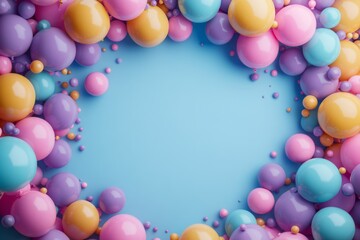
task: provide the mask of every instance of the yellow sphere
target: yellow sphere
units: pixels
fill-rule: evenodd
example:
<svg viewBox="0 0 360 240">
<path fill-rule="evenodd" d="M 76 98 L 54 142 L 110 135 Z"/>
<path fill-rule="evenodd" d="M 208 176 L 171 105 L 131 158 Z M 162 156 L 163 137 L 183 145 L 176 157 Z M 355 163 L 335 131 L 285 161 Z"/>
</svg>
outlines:
<svg viewBox="0 0 360 240">
<path fill-rule="evenodd" d="M 192 225 L 185 230 L 179 240 L 219 240 L 220 238 L 216 231 L 207 225 L 203 224 L 195 224 L 193 225 Z"/>
<path fill-rule="evenodd" d="M 169 24 L 168 19 L 164 12 L 160 8 L 156 6 L 151 6 L 144 11 L 141 15 L 134 19 L 127 22 L 127 29 L 130 36 L 133 40 L 135 42 L 139 45 L 143 47 L 153 47 L 158 45 L 164 41 L 168 33 L 169 29 Z"/>
<path fill-rule="evenodd" d="M 10 122 L 18 121 L 24 118 L 29 115 L 32 111 L 33 107 L 35 103 L 35 91 L 33 86 L 29 80 L 23 76 L 18 74 L 12 73 L 7 73 L 9 74 L 0 75 L 0 119 L 6 121 L 12 121 Z"/>
<path fill-rule="evenodd" d="M 230 23 L 235 30 L 239 33 L 245 36 L 256 36 L 266 32 L 271 28 L 274 23 L 275 17 L 275 8 L 272 0 L 232 0 L 229 6 L 228 12 L 228 16 Z"/>
<path fill-rule="evenodd" d="M 343 92 L 339 92 L 330 95 L 324 99 L 320 106 L 318 110 L 318 121 L 322 129 L 330 136 L 335 138 L 342 139 L 348 138 L 353 136 L 360 132 L 360 102 L 359 98 L 352 94 Z"/>
<path fill-rule="evenodd" d="M 65 29 L 69 36 L 75 41 L 84 44 L 91 44 L 99 42 L 105 38 L 110 28 L 110 21 L 109 16 L 102 4 L 95 0 L 76 0 L 69 5 L 65 13 L 64 18 L 64 23 Z"/>
<path fill-rule="evenodd" d="M 63 216 L 62 224 L 64 231 L 69 238 L 75 240 L 80 240 L 85 239 L 95 233 L 98 227 L 99 221 L 99 215 L 98 211 L 94 205 L 87 201 L 83 200 L 78 200 L 69 205 L 66 209 Z"/>
<path fill-rule="evenodd" d="M 38 60 L 35 60 L 31 62 L 30 67 L 31 72 L 36 73 L 41 73 L 43 71 L 44 67 L 43 63 L 42 62 Z"/>
<path fill-rule="evenodd" d="M 303 103 L 304 108 L 308 110 L 312 110 L 316 108 L 318 104 L 318 101 L 316 97 L 311 95 L 309 95 L 304 98 L 302 103 Z"/>
<path fill-rule="evenodd" d="M 341 15 L 341 19 L 339 24 L 334 28 L 335 31 L 342 30 L 346 32 L 353 32 L 359 29 L 360 27 L 360 1 L 358 0 L 336 0 L 332 7 L 336 8 L 340 11 Z"/>
</svg>

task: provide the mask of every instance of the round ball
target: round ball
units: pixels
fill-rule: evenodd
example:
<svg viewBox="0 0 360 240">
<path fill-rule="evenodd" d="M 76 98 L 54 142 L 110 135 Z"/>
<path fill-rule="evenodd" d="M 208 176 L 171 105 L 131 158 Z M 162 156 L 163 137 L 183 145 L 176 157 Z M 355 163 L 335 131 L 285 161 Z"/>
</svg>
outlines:
<svg viewBox="0 0 360 240">
<path fill-rule="evenodd" d="M 91 95 L 96 96 L 100 96 L 104 94 L 108 89 L 109 84 L 108 82 L 108 78 L 103 74 L 99 72 L 95 72 L 91 73 L 86 77 L 84 85 L 85 86 L 85 90 Z"/>
<path fill-rule="evenodd" d="M 315 152 L 315 144 L 314 142 L 308 135 L 304 134 L 294 134 L 286 141 L 285 148 L 285 152 L 287 156 L 291 161 L 301 163 L 306 161 L 312 158 Z"/>
<path fill-rule="evenodd" d="M 185 229 L 181 236 L 179 240 L 201 240 L 205 239 L 210 240 L 219 240 L 219 236 L 214 229 L 207 225 L 203 224 L 195 224 Z"/>
<path fill-rule="evenodd" d="M 274 205 L 275 201 L 274 197 L 270 191 L 264 188 L 256 188 L 251 191 L 248 196 L 247 201 L 249 208 L 255 213 L 260 214 L 264 214 L 269 213 L 272 209 Z"/>
<path fill-rule="evenodd" d="M 99 198 L 99 206 L 101 210 L 107 214 L 113 214 L 119 212 L 124 206 L 126 201 L 124 192 L 122 190 L 115 187 L 111 187 L 104 190 L 101 194 Z"/>
<path fill-rule="evenodd" d="M 220 8 L 221 2 L 221 0 L 205 0 L 201 1 L 185 0 L 178 0 L 178 5 L 180 10 L 184 17 L 185 17 L 192 22 L 199 23 L 207 22 L 215 16 Z"/>
<path fill-rule="evenodd" d="M 228 217 L 226 218 L 225 227 L 226 234 L 229 236 L 233 235 L 232 234 L 240 225 L 245 224 L 256 224 L 256 219 L 252 213 L 248 211 L 240 209 L 238 210 L 236 210 L 230 213 Z"/>
<path fill-rule="evenodd" d="M 260 170 L 258 174 L 258 179 L 260 186 L 271 191 L 276 191 L 280 189 L 285 183 L 286 175 L 284 169 L 279 165 L 275 163 L 271 163 L 264 165 Z"/>
</svg>

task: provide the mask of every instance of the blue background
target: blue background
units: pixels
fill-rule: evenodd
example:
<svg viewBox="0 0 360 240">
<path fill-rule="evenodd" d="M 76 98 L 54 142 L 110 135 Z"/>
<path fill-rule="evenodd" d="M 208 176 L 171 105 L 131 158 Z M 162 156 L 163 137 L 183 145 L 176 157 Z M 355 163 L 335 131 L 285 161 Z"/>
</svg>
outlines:
<svg viewBox="0 0 360 240">
<path fill-rule="evenodd" d="M 260 80 L 253 82 L 248 79 L 253 70 L 244 67 L 236 56 L 230 57 L 229 52 L 236 49 L 236 39 L 224 46 L 214 46 L 206 40 L 204 25 L 196 25 L 191 38 L 184 43 L 176 43 L 168 39 L 160 46 L 150 49 L 145 49 L 135 45 L 129 38 L 119 44 L 119 51 L 111 51 L 111 43 L 107 41 L 100 43 L 106 49 L 97 65 L 90 67 L 71 66 L 72 75 L 61 78 L 68 81 L 71 77 L 77 77 L 82 83 L 87 74 L 94 71 L 103 72 L 107 66 L 113 70 L 108 76 L 110 84 L 108 92 L 100 97 L 93 97 L 84 92 L 82 85 L 78 89 L 81 93 L 79 104 L 82 110 L 79 116 L 82 121 L 74 130 L 81 126 L 83 139 L 77 143 L 71 143 L 73 150 L 72 160 L 66 167 L 56 170 L 46 170 L 46 176 L 50 177 L 57 172 L 70 172 L 88 183 L 88 188 L 82 191 L 82 198 L 93 195 L 96 203 L 101 191 L 110 186 L 117 186 L 125 192 L 127 200 L 125 208 L 120 212 L 134 215 L 142 221 L 150 221 L 153 227 L 159 227 L 157 234 L 148 229 L 148 240 L 157 237 L 168 239 L 171 232 L 181 233 L 188 225 L 201 222 L 204 215 L 209 217 L 208 225 L 218 218 L 218 211 L 222 208 L 226 208 L 230 211 L 240 208 L 246 208 L 246 198 L 249 191 L 257 186 L 256 173 L 262 165 L 269 162 L 277 162 L 285 167 L 288 177 L 296 168 L 286 158 L 283 150 L 286 139 L 294 133 L 299 132 L 300 102 L 294 101 L 294 97 L 299 95 L 299 89 L 295 78 L 286 76 L 279 72 L 279 76 L 273 77 L 259 69 Z M 12 239 L 20 239 L 13 232 L 0 228 L 0 237 L 5 235 Z M 278 156 L 275 160 L 269 157 L 270 151 L 278 151 Z M 87 149 L 83 152 L 78 152 L 79 145 L 84 145 Z M 273 92 L 279 92 L 280 97 L 276 99 L 272 98 Z M 123 63 L 116 64 L 115 58 L 123 58 Z M 102 223 L 110 216 L 102 215 Z M 285 112 L 288 107 L 293 108 L 290 113 Z M 267 69 L 280 69 L 275 65 Z M 221 226 L 217 229 L 222 233 Z"/>
</svg>

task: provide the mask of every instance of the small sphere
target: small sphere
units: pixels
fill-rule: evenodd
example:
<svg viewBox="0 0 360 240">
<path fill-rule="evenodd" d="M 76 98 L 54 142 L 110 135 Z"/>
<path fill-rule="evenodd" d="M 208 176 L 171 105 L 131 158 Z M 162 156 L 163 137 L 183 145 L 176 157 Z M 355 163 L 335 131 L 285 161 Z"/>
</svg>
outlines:
<svg viewBox="0 0 360 240">
<path fill-rule="evenodd" d="M 304 108 L 308 110 L 312 110 L 316 108 L 318 104 L 318 101 L 316 97 L 311 95 L 307 95 L 303 100 L 302 105 L 303 103 Z"/>
<path fill-rule="evenodd" d="M 226 218 L 227 217 L 229 213 L 227 209 L 221 209 L 219 213 L 220 218 Z"/>
<path fill-rule="evenodd" d="M 30 67 L 31 72 L 35 73 L 39 73 L 43 71 L 44 69 L 44 64 L 42 62 L 38 60 L 35 60 L 31 62 Z"/>
<path fill-rule="evenodd" d="M 346 196 L 350 196 L 354 194 L 355 192 L 353 185 L 350 183 L 345 183 L 342 187 L 341 189 L 343 194 Z"/>
<path fill-rule="evenodd" d="M 11 215 L 7 215 L 5 216 L 1 219 L 1 223 L 3 227 L 8 228 L 12 227 L 15 223 L 15 218 Z"/>
<path fill-rule="evenodd" d="M 291 228 L 291 232 L 294 234 L 298 234 L 300 232 L 300 228 L 297 226 L 292 226 Z"/>
<path fill-rule="evenodd" d="M 97 72 L 93 72 L 88 75 L 85 80 L 85 90 L 91 95 L 96 96 L 100 96 L 104 94 L 108 89 L 109 83 L 108 84 L 108 79 L 103 73 Z"/>
<path fill-rule="evenodd" d="M 274 197 L 270 191 L 264 188 L 256 188 L 249 193 L 247 200 L 248 205 L 250 209 L 254 212 L 258 214 L 265 214 L 271 211 L 273 207 L 275 202 Z"/>
<path fill-rule="evenodd" d="M 179 238 L 178 234 L 174 233 L 173 232 L 170 236 L 170 240 L 178 240 Z"/>
</svg>

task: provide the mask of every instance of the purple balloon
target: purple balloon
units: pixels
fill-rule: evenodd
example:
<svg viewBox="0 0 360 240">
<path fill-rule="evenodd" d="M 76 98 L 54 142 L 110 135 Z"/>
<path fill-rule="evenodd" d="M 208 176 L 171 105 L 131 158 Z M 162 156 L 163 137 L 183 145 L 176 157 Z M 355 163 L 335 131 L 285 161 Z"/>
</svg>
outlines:
<svg viewBox="0 0 360 240">
<path fill-rule="evenodd" d="M 299 48 L 289 48 L 282 52 L 279 59 L 279 64 L 282 71 L 288 75 L 293 76 L 299 75 L 299 74 L 303 73 L 307 66 L 307 62 L 303 55 L 302 50 Z"/>
<path fill-rule="evenodd" d="M 0 0 L 0 15 L 7 14 L 15 14 L 16 12 L 16 2 L 13 0 Z"/>
<path fill-rule="evenodd" d="M 72 155 L 72 151 L 69 144 L 65 141 L 61 139 L 56 141 L 53 149 L 51 152 L 43 161 L 45 165 L 51 168 L 59 168 L 65 166 L 70 160 Z"/>
<path fill-rule="evenodd" d="M 284 184 L 286 179 L 286 175 L 284 169 L 279 165 L 274 163 L 270 163 L 265 165 L 260 169 L 260 170 L 258 174 L 258 180 L 260 184 L 260 186 L 267 189 L 271 191 L 276 191 L 281 188 Z"/>
<path fill-rule="evenodd" d="M 356 225 L 360 226 L 360 200 L 357 200 L 353 208 L 350 212 L 350 214 L 352 217 Z"/>
<path fill-rule="evenodd" d="M 235 230 L 234 231 L 231 235 L 230 240 L 268 240 L 272 239 L 270 237 L 264 228 L 256 224 L 249 224 L 247 225 L 243 224 Z"/>
<path fill-rule="evenodd" d="M 35 12 L 35 5 L 32 3 L 28 1 L 22 1 L 24 2 L 20 2 L 18 6 L 18 11 L 19 15 L 25 19 L 28 19 L 34 16 Z"/>
<path fill-rule="evenodd" d="M 310 1 L 306 0 L 291 0 L 289 5 L 298 4 L 298 5 L 302 5 L 308 7 L 308 2 Z"/>
<path fill-rule="evenodd" d="M 221 45 L 228 43 L 231 40 L 234 35 L 234 29 L 231 27 L 227 14 L 219 12 L 220 13 L 217 13 L 215 17 L 208 22 L 206 26 L 206 33 L 208 40 L 214 44 Z"/>
<path fill-rule="evenodd" d="M 354 188 L 354 190 L 357 195 L 360 195 L 360 165 L 357 165 L 353 170 L 351 173 L 350 180 L 350 181 Z"/>
<path fill-rule="evenodd" d="M 229 6 L 231 2 L 231 0 L 221 0 L 221 3 L 220 10 L 224 12 L 225 13 L 229 12 L 228 11 Z"/>
<path fill-rule="evenodd" d="M 76 52 L 75 61 L 79 64 L 85 66 L 90 66 L 96 64 L 100 58 L 101 54 L 101 49 L 98 43 L 92 44 L 84 44 L 76 43 Z"/>
<path fill-rule="evenodd" d="M 44 65 L 47 70 L 55 71 L 64 69 L 71 65 L 75 58 L 76 51 L 76 47 L 74 42 L 61 30 L 57 28 L 52 27 L 42 30 L 35 35 L 30 49 L 31 57 L 34 60 L 40 60 Z"/>
<path fill-rule="evenodd" d="M 310 226 L 312 219 L 315 214 L 316 210 L 314 205 L 301 197 L 296 188 L 292 188 L 281 195 L 275 204 L 274 211 L 274 216 L 280 228 L 285 231 L 290 231 L 292 226 L 298 226 L 301 232 L 305 230 Z"/>
<path fill-rule="evenodd" d="M 330 7 L 334 4 L 335 0 L 317 0 L 316 3 L 315 9 L 316 7 L 316 9 L 321 11 L 322 10 L 328 7 Z"/>
<path fill-rule="evenodd" d="M 178 4 L 178 0 L 165 0 L 163 1 L 166 7 L 170 10 L 172 10 L 176 8 Z"/>
<path fill-rule="evenodd" d="M 322 28 L 323 26 L 320 21 L 320 17 L 321 11 L 317 10 L 318 9 L 313 9 L 312 11 L 315 17 L 316 21 L 316 28 Z"/>
<path fill-rule="evenodd" d="M 323 67 L 310 67 L 305 70 L 300 79 L 300 85 L 303 92 L 307 95 L 312 95 L 320 99 L 324 98 L 329 95 L 337 91 L 339 81 L 338 79 L 334 80 L 330 80 L 327 75 L 327 73 L 329 69 L 329 67 L 325 66 Z"/>
<path fill-rule="evenodd" d="M 126 201 L 124 192 L 122 190 L 115 187 L 111 187 L 104 190 L 101 194 L 99 198 L 99 206 L 101 210 L 107 214 L 111 214 L 119 212 L 124 206 Z"/>
<path fill-rule="evenodd" d="M 276 9 L 281 9 L 284 5 L 284 0 L 273 0 L 274 5 Z"/>
<path fill-rule="evenodd" d="M 52 95 L 45 103 L 44 106 L 44 112 L 43 112 L 45 120 L 52 126 L 54 130 L 62 130 L 70 128 L 76 120 L 78 115 L 78 111 L 76 102 L 72 98 L 67 95 L 60 93 Z"/>
<path fill-rule="evenodd" d="M 69 173 L 63 172 L 64 173 L 59 173 L 55 175 L 47 182 L 46 187 L 48 191 L 47 193 L 51 198 L 54 202 L 56 206 L 60 207 L 64 207 L 79 199 L 81 188 L 80 183 L 77 177 Z"/>
<path fill-rule="evenodd" d="M 52 230 L 51 230 L 46 234 L 39 238 L 35 238 L 34 240 L 70 240 L 65 233 L 55 229 L 54 229 Z"/>
<path fill-rule="evenodd" d="M 0 55 L 10 57 L 14 57 L 19 56 L 25 53 L 29 48 L 33 39 L 33 35 L 31 27 L 29 23 L 23 18 L 17 15 L 7 14 L 5 15 L 0 15 Z"/>
<path fill-rule="evenodd" d="M 25 53 L 25 54 L 22 55 L 14 58 L 12 61 L 12 66 L 15 73 L 24 74 L 28 71 L 28 67 L 31 62 L 31 59 L 29 55 Z"/>
</svg>

